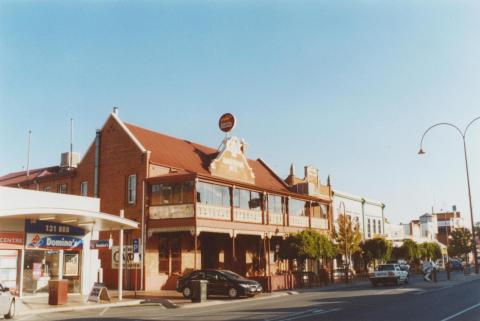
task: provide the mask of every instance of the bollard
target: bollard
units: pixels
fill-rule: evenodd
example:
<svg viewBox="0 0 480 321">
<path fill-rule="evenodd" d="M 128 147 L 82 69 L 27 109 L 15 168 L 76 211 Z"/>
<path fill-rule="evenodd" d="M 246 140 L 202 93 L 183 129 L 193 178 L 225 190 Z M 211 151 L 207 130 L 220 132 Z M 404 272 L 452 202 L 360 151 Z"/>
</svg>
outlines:
<svg viewBox="0 0 480 321">
<path fill-rule="evenodd" d="M 437 281 L 437 269 L 433 269 L 432 278 L 433 278 L 433 282 L 436 283 Z"/>
</svg>

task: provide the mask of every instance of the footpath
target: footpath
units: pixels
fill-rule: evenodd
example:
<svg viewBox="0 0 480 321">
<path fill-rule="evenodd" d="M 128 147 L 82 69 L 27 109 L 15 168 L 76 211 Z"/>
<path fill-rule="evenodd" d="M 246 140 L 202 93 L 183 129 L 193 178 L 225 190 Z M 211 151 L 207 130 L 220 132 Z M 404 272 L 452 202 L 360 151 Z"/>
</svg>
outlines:
<svg viewBox="0 0 480 321">
<path fill-rule="evenodd" d="M 123 294 L 124 299 L 120 302 L 116 291 L 109 291 L 111 300 L 97 303 L 87 302 L 87 297 L 69 294 L 67 305 L 57 306 L 48 305 L 48 294 L 42 295 L 26 296 L 21 300 L 17 298 L 17 316 L 22 316 L 44 314 L 59 312 L 81 311 L 95 309 L 102 309 L 116 307 L 148 305 L 160 306 L 167 309 L 180 308 L 191 308 L 229 304 L 233 304 L 239 301 L 244 302 L 250 300 L 261 300 L 298 294 L 300 293 L 333 291 L 352 290 L 356 288 L 364 288 L 369 286 L 370 282 L 367 280 L 359 280 L 348 283 L 338 283 L 330 284 L 326 286 L 298 289 L 294 291 L 282 291 L 270 293 L 264 293 L 252 298 L 247 298 L 235 300 L 220 297 L 210 298 L 206 302 L 200 303 L 193 303 L 189 300 L 183 298 L 181 294 L 174 291 L 139 291 L 135 293 L 132 291 L 124 291 Z M 423 280 L 421 275 L 414 275 L 410 277 L 410 286 L 418 287 L 422 291 L 434 290 L 434 288 L 439 288 L 451 286 L 480 279 L 480 275 L 471 274 L 467 276 L 460 272 L 451 273 L 451 279 L 447 281 L 446 272 L 438 273 L 437 282 L 428 283 Z"/>
</svg>

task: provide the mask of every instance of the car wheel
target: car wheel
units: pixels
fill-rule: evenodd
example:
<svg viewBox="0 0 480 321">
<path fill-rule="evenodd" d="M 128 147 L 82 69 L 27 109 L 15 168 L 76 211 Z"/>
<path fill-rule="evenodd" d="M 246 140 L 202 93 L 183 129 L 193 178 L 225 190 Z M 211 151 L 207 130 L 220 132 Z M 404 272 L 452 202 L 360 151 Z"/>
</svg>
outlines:
<svg viewBox="0 0 480 321">
<path fill-rule="evenodd" d="M 372 282 L 374 281 L 371 282 L 373 287 L 377 287 L 378 286 L 377 282 Z"/>
<path fill-rule="evenodd" d="M 184 298 L 189 299 L 190 299 L 192 295 L 192 291 L 190 287 L 189 288 L 188 286 L 183 289 L 182 293 L 184 297 Z"/>
<path fill-rule="evenodd" d="M 231 299 L 237 298 L 238 296 L 238 292 L 235 288 L 231 287 L 233 288 L 229 288 L 228 293 L 228 297 Z"/>
<path fill-rule="evenodd" d="M 10 307 L 9 312 L 5 315 L 4 316 L 5 319 L 12 319 L 15 315 L 15 301 L 12 301 L 10 305 Z"/>
</svg>

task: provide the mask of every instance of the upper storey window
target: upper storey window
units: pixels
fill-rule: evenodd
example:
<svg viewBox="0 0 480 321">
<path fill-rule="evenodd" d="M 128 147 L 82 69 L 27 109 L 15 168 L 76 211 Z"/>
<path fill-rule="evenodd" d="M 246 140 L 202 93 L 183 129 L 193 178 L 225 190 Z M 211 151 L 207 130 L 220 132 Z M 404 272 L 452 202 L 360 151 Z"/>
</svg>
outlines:
<svg viewBox="0 0 480 321">
<path fill-rule="evenodd" d="M 295 199 L 290 199 L 289 202 L 289 215 L 294 216 L 308 216 L 308 202 Z"/>
<path fill-rule="evenodd" d="M 136 177 L 137 179 L 136 175 L 130 175 L 129 177 L 128 175 L 127 194 L 127 198 L 128 204 L 135 204 L 136 200 Z"/>
<path fill-rule="evenodd" d="M 271 213 L 284 214 L 285 212 L 285 202 L 284 197 L 269 194 L 267 200 L 269 201 L 267 202 L 268 208 L 268 212 Z"/>
<path fill-rule="evenodd" d="M 262 209 L 262 194 L 258 193 L 258 192 L 241 189 L 235 189 L 233 193 L 234 201 L 234 206 L 241 209 L 261 211 Z"/>
<path fill-rule="evenodd" d="M 155 206 L 158 205 L 170 205 L 189 204 L 193 204 L 193 182 L 189 181 L 188 182 L 172 183 L 165 183 L 152 185 L 151 204 Z"/>
<path fill-rule="evenodd" d="M 202 204 L 209 205 L 224 207 L 230 207 L 231 205 L 230 192 L 230 188 L 226 186 L 219 185 L 202 182 L 198 182 L 196 186 L 197 196 L 197 202 Z"/>
</svg>

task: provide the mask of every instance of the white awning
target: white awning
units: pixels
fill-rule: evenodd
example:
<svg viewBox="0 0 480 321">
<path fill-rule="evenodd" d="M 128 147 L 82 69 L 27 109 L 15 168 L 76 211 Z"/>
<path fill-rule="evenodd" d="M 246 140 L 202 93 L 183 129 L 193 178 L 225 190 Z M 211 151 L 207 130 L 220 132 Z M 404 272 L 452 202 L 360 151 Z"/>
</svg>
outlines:
<svg viewBox="0 0 480 321">
<path fill-rule="evenodd" d="M 117 216 L 100 212 L 70 209 L 56 208 L 20 208 L 18 209 L 8 209 L 0 210 L 0 222 L 6 220 L 10 221 L 15 220 L 23 220 L 27 219 L 58 223 L 81 227 L 87 231 L 110 231 L 122 229 L 137 229 L 139 224 L 137 222 Z"/>
<path fill-rule="evenodd" d="M 110 231 L 122 229 L 135 229 L 139 227 L 137 222 L 115 215 L 104 213 L 99 211 L 100 205 L 100 199 L 94 198 L 77 196 L 5 187 L 0 187 L 0 226 L 4 226 L 28 219 L 60 223 L 74 226 L 78 226 L 88 231 Z"/>
</svg>

